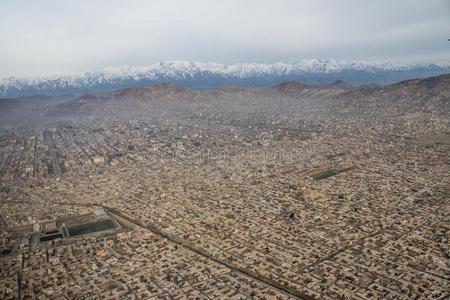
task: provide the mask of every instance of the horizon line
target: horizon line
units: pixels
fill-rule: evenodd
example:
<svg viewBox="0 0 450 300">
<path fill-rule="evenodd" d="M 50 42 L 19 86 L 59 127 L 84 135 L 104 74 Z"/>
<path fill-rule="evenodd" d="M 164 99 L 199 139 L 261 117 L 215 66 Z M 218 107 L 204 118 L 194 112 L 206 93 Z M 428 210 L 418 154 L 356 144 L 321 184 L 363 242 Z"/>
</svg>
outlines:
<svg viewBox="0 0 450 300">
<path fill-rule="evenodd" d="M 8 76 L 0 76 L 0 80 L 6 80 L 10 79 L 15 80 L 43 80 L 52 79 L 60 77 L 79 77 L 90 74 L 102 73 L 106 73 L 110 72 L 111 76 L 113 71 L 118 71 L 126 69 L 137 71 L 141 68 L 148 68 L 155 67 L 162 64 L 185 63 L 208 66 L 214 65 L 228 68 L 235 66 L 255 65 L 264 66 L 273 66 L 282 64 L 287 65 L 295 65 L 304 62 L 310 62 L 314 61 L 322 63 L 358 64 L 365 64 L 377 67 L 388 66 L 396 68 L 404 68 L 420 66 L 437 66 L 443 68 L 450 68 L 450 60 L 442 60 L 429 62 L 415 63 L 397 63 L 386 61 L 385 62 L 370 60 L 357 60 L 325 58 L 304 58 L 293 62 L 279 61 L 270 63 L 252 62 L 245 62 L 225 63 L 210 61 L 205 62 L 192 60 L 182 60 L 178 59 L 161 61 L 156 62 L 145 65 L 126 65 L 108 66 L 97 69 L 75 72 L 57 73 L 50 75 L 21 76 L 16 75 Z"/>
</svg>

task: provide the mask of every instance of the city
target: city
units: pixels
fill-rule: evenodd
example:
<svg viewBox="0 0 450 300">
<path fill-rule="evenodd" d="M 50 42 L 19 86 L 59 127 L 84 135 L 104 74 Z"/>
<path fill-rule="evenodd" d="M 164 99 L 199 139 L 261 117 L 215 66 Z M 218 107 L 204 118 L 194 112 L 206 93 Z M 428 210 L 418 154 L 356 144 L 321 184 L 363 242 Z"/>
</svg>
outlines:
<svg viewBox="0 0 450 300">
<path fill-rule="evenodd" d="M 139 111 L 131 118 L 128 112 L 114 116 L 71 115 L 52 124 L 47 121 L 33 127 L 6 126 L 2 129 L 1 166 L 2 255 L 0 260 L 2 273 L 0 294 L 3 299 L 25 299 L 43 296 L 53 299 L 130 299 L 167 298 L 214 299 L 218 298 L 307 299 L 445 299 L 449 294 L 449 188 L 448 155 L 450 144 L 448 112 L 447 88 L 426 106 L 400 106 L 392 112 L 349 106 L 334 113 L 324 103 L 348 92 L 348 88 L 322 87 L 296 90 L 290 85 L 288 90 L 267 91 L 237 90 L 202 92 L 191 98 L 193 91 L 181 90 L 176 98 L 163 103 L 157 96 L 149 105 L 149 111 L 165 111 L 159 117 Z M 210 98 L 211 104 L 198 111 L 195 104 Z M 157 86 L 149 90 L 164 89 L 163 96 L 177 87 Z M 277 107 L 269 103 L 271 93 L 278 93 Z M 381 95 L 373 97 L 394 97 L 398 87 Z M 346 101 L 335 100 L 334 106 L 348 105 Z M 242 95 L 249 99 L 235 107 Z M 360 118 L 359 111 L 363 109 L 368 116 Z M 190 106 L 179 102 L 182 97 Z"/>
<path fill-rule="evenodd" d="M 344 0 L 188 0 L 75 0 L 1 1 L 0 13 L 0 300 L 448 300 L 450 296 L 450 0 Z"/>
</svg>

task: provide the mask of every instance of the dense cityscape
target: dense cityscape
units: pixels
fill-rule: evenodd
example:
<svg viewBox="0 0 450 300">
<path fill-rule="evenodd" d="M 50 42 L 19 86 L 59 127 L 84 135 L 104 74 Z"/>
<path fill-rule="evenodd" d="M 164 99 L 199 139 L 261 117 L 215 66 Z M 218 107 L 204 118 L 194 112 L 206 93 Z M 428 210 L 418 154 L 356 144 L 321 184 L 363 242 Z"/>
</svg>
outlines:
<svg viewBox="0 0 450 300">
<path fill-rule="evenodd" d="M 126 89 L 103 95 L 86 95 L 65 101 L 47 99 L 41 108 L 31 107 L 32 116 L 21 118 L 28 108 L 28 98 L 21 99 L 20 112 L 16 112 L 13 104 L 5 102 L 0 139 L 0 210 L 0 299 L 446 299 L 450 294 L 449 234 L 450 230 L 449 117 L 449 79 L 447 75 L 424 80 L 416 80 L 389 86 L 353 88 L 342 83 L 328 86 L 311 86 L 290 82 L 268 89 L 245 89 L 233 87 L 209 91 L 194 91 L 166 85 L 137 89 Z"/>
</svg>

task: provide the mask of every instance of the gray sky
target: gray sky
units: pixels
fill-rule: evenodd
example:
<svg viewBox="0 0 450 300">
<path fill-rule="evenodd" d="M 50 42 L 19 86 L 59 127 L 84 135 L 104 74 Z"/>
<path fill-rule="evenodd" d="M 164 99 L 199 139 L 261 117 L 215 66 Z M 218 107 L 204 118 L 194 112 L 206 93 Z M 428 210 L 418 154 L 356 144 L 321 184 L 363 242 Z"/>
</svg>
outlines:
<svg viewBox="0 0 450 300">
<path fill-rule="evenodd" d="M 171 60 L 185 60 L 228 63 L 245 62 L 271 63 L 280 61 L 293 62 L 305 58 L 364 60 L 380 62 L 421 63 L 450 61 L 450 0 L 378 0 L 374 1 L 352 0 L 307 1 L 297 0 L 183 0 L 113 1 L 75 0 L 71 1 L 51 0 L 30 1 L 20 0 L 0 0 L 0 77 L 13 76 L 25 77 L 67 74 L 100 69 L 110 66 L 137 65 L 149 65 L 156 62 Z"/>
</svg>

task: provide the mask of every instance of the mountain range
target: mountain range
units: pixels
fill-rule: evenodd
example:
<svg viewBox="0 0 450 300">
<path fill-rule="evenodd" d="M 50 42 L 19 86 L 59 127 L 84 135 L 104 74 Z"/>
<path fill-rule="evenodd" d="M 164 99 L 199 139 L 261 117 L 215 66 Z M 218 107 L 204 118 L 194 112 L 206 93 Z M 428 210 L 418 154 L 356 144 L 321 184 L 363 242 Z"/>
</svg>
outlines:
<svg viewBox="0 0 450 300">
<path fill-rule="evenodd" d="M 436 64 L 402 65 L 335 60 L 307 59 L 292 64 L 284 63 L 267 64 L 245 63 L 228 65 L 215 63 L 203 63 L 183 61 L 175 61 L 163 62 L 147 66 L 108 68 L 101 71 L 89 72 L 78 75 L 59 76 L 36 78 L 20 78 L 10 77 L 0 79 L 0 97 L 13 97 L 37 95 L 47 95 L 80 94 L 96 92 L 105 92 L 128 87 L 136 88 L 168 82 L 184 87 L 195 89 L 208 89 L 231 85 L 238 85 L 242 87 L 263 87 L 272 86 L 287 81 L 300 81 L 307 84 L 330 84 L 337 81 L 344 81 L 350 85 L 387 84 L 414 78 L 422 78 L 450 73 L 450 64 Z"/>
<path fill-rule="evenodd" d="M 266 88 L 245 88 L 237 86 L 229 86 L 216 89 L 196 90 L 177 86 L 171 83 L 160 84 L 137 88 L 125 88 L 109 92 L 85 94 L 76 96 L 47 96 L 39 95 L 0 99 L 0 124 L 11 126 L 21 125 L 66 124 L 81 119 L 102 122 L 117 120 L 148 119 L 164 121 L 168 118 L 195 118 L 200 117 L 242 119 L 271 115 L 274 119 L 283 119 L 290 115 L 308 118 L 337 117 L 370 119 L 375 118 L 389 119 L 394 118 L 430 118 L 447 120 L 450 113 L 450 73 L 429 78 L 408 80 L 388 85 L 375 85 L 353 86 L 341 82 L 325 85 L 311 85 L 296 81 L 288 81 Z"/>
</svg>

